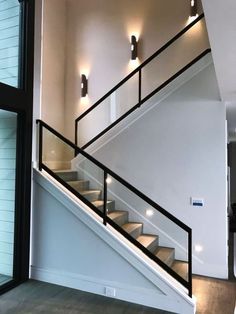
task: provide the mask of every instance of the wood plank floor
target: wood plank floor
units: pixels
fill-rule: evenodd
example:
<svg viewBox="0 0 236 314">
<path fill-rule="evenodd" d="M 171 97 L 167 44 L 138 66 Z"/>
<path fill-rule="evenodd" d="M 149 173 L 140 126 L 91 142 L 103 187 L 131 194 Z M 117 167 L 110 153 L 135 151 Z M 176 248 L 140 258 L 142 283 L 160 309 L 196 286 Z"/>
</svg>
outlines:
<svg viewBox="0 0 236 314">
<path fill-rule="evenodd" d="M 197 300 L 197 314 L 234 314 L 236 298 L 236 280 L 229 280 L 229 281 L 217 279 L 207 278 L 206 277 L 194 276 L 193 283 L 193 293 Z"/>
<path fill-rule="evenodd" d="M 153 309 L 129 303 L 84 292 L 59 286 L 31 280 L 1 296 L 0 297 L 0 314 L 49 314 L 53 313 L 60 314 L 119 314 L 123 313 L 128 314 L 168 314 L 168 312 L 162 311 L 157 311 Z"/>
<path fill-rule="evenodd" d="M 55 314 L 134 314 L 171 314 L 168 312 L 162 311 L 133 304 L 80 291 L 46 283 L 30 280 L 0 297 L 0 314 Z M 233 314 L 236 300 L 236 282 L 205 278 L 201 277 L 194 277 L 193 284 L 194 290 L 194 294 L 197 298 L 197 314 Z"/>
</svg>

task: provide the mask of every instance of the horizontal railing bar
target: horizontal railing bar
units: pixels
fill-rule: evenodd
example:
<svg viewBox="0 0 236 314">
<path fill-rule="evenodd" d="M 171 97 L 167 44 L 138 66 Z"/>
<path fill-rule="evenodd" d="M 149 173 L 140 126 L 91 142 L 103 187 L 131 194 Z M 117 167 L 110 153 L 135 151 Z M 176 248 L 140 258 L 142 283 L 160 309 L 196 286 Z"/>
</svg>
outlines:
<svg viewBox="0 0 236 314">
<path fill-rule="evenodd" d="M 160 54 L 174 42 L 185 33 L 193 26 L 197 23 L 203 18 L 204 18 L 204 13 L 203 13 L 191 23 L 188 25 L 159 49 L 134 70 L 123 79 L 117 84 L 108 92 L 102 97 L 93 105 L 89 108 L 83 113 L 74 121 L 78 122 L 79 121 L 95 108 L 108 97 L 116 90 L 121 86 L 133 76 L 141 69 L 146 65 L 149 63 Z"/>
<path fill-rule="evenodd" d="M 208 48 L 198 56 L 177 72 L 171 77 L 153 91 L 145 97 L 145 98 L 135 105 L 119 118 L 98 134 L 87 143 L 83 146 L 82 145 L 81 149 L 85 149 L 106 133 L 116 125 L 128 116 L 134 111 L 139 108 L 144 103 L 162 89 L 170 83 L 185 71 L 202 58 L 202 57 L 211 52 L 211 48 Z"/>
<path fill-rule="evenodd" d="M 114 178 L 146 202 L 153 207 L 158 211 L 168 218 L 177 225 L 189 233 L 192 229 L 186 225 L 164 209 L 145 195 L 129 183 L 122 178 L 107 167 L 91 156 L 62 135 L 55 130 L 47 124 L 41 120 L 37 119 L 36 122 L 41 124 L 52 133 L 71 147 L 77 152 L 81 154 L 86 158 L 105 171 Z"/>
<path fill-rule="evenodd" d="M 165 82 L 155 89 L 149 94 L 144 98 L 142 99 L 141 104 L 142 104 L 145 102 L 162 89 L 170 83 L 185 71 L 189 68 L 195 63 L 201 59 L 201 58 L 212 51 L 210 50 L 212 49 L 208 48 L 207 49 L 194 59 L 185 66 L 180 70 L 173 75 L 172 77 L 165 81 Z"/>
</svg>

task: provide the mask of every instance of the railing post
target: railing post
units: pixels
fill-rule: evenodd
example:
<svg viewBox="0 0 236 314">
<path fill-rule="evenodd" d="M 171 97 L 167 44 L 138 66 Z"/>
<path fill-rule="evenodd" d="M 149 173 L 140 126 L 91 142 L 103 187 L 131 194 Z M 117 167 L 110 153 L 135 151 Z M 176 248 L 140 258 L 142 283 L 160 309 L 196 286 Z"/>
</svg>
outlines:
<svg viewBox="0 0 236 314">
<path fill-rule="evenodd" d="M 189 291 L 189 295 L 192 299 L 192 230 L 190 230 L 188 234 L 188 275 Z"/>
<path fill-rule="evenodd" d="M 103 224 L 106 225 L 107 221 L 107 173 L 108 172 L 104 171 L 104 184 L 103 199 L 104 203 L 103 206 Z"/>
<path fill-rule="evenodd" d="M 78 143 L 77 138 L 78 127 L 78 123 L 76 119 L 75 121 L 75 145 L 77 146 Z M 75 149 L 75 158 L 77 156 L 77 152 Z"/>
<path fill-rule="evenodd" d="M 39 165 L 38 163 L 39 171 L 43 170 L 42 169 L 42 156 L 43 148 L 42 150 L 43 140 L 43 127 L 40 121 L 38 121 L 39 127 L 39 134 L 38 141 L 39 139 L 38 148 L 38 161 Z"/>
<path fill-rule="evenodd" d="M 141 73 L 142 69 L 140 67 L 138 74 L 139 72 L 139 81 L 138 94 L 139 92 L 138 98 L 139 106 L 141 106 L 141 101 L 142 95 L 141 97 L 142 91 L 141 92 L 142 86 L 142 71 Z"/>
</svg>

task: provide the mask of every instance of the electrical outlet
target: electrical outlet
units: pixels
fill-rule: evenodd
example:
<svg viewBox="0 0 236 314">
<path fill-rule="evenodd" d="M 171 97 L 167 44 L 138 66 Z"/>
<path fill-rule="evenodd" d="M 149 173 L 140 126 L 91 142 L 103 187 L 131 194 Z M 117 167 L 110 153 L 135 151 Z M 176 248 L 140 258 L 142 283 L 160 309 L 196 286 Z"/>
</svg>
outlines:
<svg viewBox="0 0 236 314">
<path fill-rule="evenodd" d="M 115 297 L 116 295 L 116 289 L 111 287 L 105 287 L 105 295 L 109 297 Z"/>
</svg>

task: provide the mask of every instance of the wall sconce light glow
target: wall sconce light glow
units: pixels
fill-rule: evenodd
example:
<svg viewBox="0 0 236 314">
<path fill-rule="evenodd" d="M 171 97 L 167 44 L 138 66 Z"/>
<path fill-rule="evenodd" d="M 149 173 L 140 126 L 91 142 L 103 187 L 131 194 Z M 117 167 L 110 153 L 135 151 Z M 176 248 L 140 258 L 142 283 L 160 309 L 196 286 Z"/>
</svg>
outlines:
<svg viewBox="0 0 236 314">
<path fill-rule="evenodd" d="M 133 34 L 131 37 L 131 60 L 136 60 L 137 56 L 137 40 L 135 36 Z"/>
<path fill-rule="evenodd" d="M 197 244 L 197 246 L 196 244 L 194 248 L 195 250 L 195 251 L 199 253 L 203 251 L 203 247 L 202 246 Z"/>
<path fill-rule="evenodd" d="M 111 177 L 107 177 L 106 182 L 108 184 L 110 184 L 112 181 Z"/>
<path fill-rule="evenodd" d="M 150 217 L 153 216 L 154 213 L 152 209 L 147 209 L 146 212 L 146 216 Z"/>
<path fill-rule="evenodd" d="M 82 74 L 81 77 L 81 97 L 85 97 L 87 95 L 88 91 L 88 81 L 85 74 Z"/>
<path fill-rule="evenodd" d="M 197 0 L 190 0 L 190 17 L 196 17 L 198 16 L 197 11 Z"/>
</svg>

